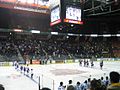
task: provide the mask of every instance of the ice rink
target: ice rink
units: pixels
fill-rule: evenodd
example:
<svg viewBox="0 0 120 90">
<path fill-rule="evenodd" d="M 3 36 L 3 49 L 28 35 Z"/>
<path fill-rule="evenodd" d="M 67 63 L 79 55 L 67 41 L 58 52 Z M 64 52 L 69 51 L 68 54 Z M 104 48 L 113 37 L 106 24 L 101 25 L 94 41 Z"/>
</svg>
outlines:
<svg viewBox="0 0 120 90">
<path fill-rule="evenodd" d="M 107 61 L 109 62 L 104 62 L 104 65 L 102 70 L 100 69 L 99 62 L 94 62 L 94 66 L 92 69 L 90 66 L 88 67 L 79 66 L 79 63 L 60 64 L 56 64 L 40 65 L 29 65 L 29 68 L 33 69 L 34 76 L 33 79 L 30 78 L 25 75 L 19 71 L 15 70 L 16 69 L 12 66 L 3 67 L 2 65 L 0 68 L 0 84 L 3 84 L 5 88 L 5 90 L 39 90 L 38 86 L 39 78 L 40 75 L 40 87 L 48 87 L 52 89 L 50 90 L 57 90 L 58 86 L 59 86 L 59 82 L 63 81 L 64 85 L 66 85 L 68 84 L 68 80 L 72 79 L 74 84 L 76 84 L 77 81 L 80 81 L 81 83 L 88 79 L 89 77 L 92 78 L 100 78 L 101 76 L 105 77 L 108 76 L 109 72 L 114 71 L 116 71 L 120 73 L 120 61 L 111 61 L 113 62 Z"/>
</svg>

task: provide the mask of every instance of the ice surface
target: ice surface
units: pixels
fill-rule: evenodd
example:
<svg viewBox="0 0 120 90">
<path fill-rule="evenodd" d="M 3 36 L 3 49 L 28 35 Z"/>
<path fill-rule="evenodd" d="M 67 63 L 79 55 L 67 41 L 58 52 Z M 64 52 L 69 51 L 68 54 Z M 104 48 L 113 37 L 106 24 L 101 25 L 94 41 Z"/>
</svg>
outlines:
<svg viewBox="0 0 120 90">
<path fill-rule="evenodd" d="M 34 80 L 33 80 L 29 78 L 23 74 L 19 73 L 21 72 L 16 70 L 15 69 L 13 66 L 1 67 L 0 68 L 0 84 L 3 84 L 5 88 L 5 90 L 39 90 L 38 86 L 39 78 L 38 78 L 40 75 L 40 86 L 41 88 L 46 86 L 50 88 L 52 89 L 50 90 L 57 90 L 58 86 L 59 86 L 59 82 L 63 81 L 64 85 L 66 85 L 68 84 L 68 80 L 72 79 L 74 84 L 76 84 L 77 81 L 80 81 L 81 83 L 90 77 L 91 78 L 100 78 L 101 76 L 105 77 L 108 76 L 109 72 L 114 71 L 116 71 L 120 73 L 120 67 L 119 69 L 120 63 L 119 61 L 115 62 L 111 61 L 113 62 L 108 61 L 110 62 L 104 62 L 104 65 L 102 70 L 100 69 L 99 62 L 94 62 L 94 66 L 95 65 L 93 68 L 89 67 L 78 66 L 80 65 L 77 63 L 61 64 L 57 64 L 39 65 L 28 65 L 30 66 L 28 67 L 33 69 L 34 76 Z"/>
</svg>

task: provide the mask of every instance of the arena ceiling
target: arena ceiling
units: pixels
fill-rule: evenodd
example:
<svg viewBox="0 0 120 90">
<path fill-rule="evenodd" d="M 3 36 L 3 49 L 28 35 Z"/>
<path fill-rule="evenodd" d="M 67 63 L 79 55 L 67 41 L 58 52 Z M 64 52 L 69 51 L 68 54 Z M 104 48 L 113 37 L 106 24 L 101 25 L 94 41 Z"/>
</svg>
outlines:
<svg viewBox="0 0 120 90">
<path fill-rule="evenodd" d="M 61 32 L 64 33 L 68 32 L 73 33 L 84 33 L 82 34 L 91 33 L 99 33 L 97 34 L 106 33 L 120 33 L 120 29 L 119 25 L 120 21 L 120 4 L 118 0 L 116 3 L 116 0 L 72 0 L 75 1 L 80 2 L 83 7 L 83 17 L 84 25 L 81 26 L 77 25 L 66 24 L 62 25 L 62 24 L 59 25 L 54 28 L 52 28 L 49 26 L 50 20 L 50 13 L 45 14 L 36 12 L 27 11 L 19 10 L 4 8 L 5 7 L 0 8 L 0 28 L 10 28 L 8 29 L 17 28 L 21 28 L 26 30 L 31 29 L 35 29 L 46 32 L 53 31 Z M 65 29 L 61 30 L 60 29 L 61 27 Z M 47 1 L 49 0 L 44 0 Z"/>
<path fill-rule="evenodd" d="M 71 2 L 77 1 L 78 3 L 80 2 L 83 9 L 83 14 L 82 19 L 84 23 L 83 25 L 75 25 L 73 26 L 72 24 L 62 25 L 61 24 L 58 26 L 53 28 L 55 31 L 62 32 L 80 33 L 86 34 L 93 33 L 103 34 L 104 33 L 112 33 L 110 34 L 116 33 L 120 33 L 120 25 L 119 27 L 120 19 L 120 2 L 117 0 L 80 0 L 82 1 L 78 0 L 71 0 Z M 64 29 L 60 30 L 58 29 L 62 27 L 62 28 Z"/>
</svg>

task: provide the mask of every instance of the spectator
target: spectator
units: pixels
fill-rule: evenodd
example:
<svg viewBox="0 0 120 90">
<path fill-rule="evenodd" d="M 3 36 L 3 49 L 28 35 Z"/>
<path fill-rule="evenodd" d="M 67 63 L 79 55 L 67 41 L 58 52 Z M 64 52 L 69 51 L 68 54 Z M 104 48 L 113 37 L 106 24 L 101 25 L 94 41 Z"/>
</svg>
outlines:
<svg viewBox="0 0 120 90">
<path fill-rule="evenodd" d="M 108 87 L 108 86 L 110 83 L 108 76 L 106 76 L 106 78 L 105 82 L 104 82 L 106 87 Z"/>
<path fill-rule="evenodd" d="M 90 89 L 91 83 L 91 78 L 88 78 L 87 86 L 89 90 Z"/>
<path fill-rule="evenodd" d="M 106 89 L 102 84 L 101 86 L 101 81 L 99 80 L 94 79 L 91 81 L 91 85 L 90 90 L 106 90 Z"/>
<path fill-rule="evenodd" d="M 5 90 L 5 89 L 1 83 L 0 86 L 0 90 Z"/>
<path fill-rule="evenodd" d="M 119 83 L 120 79 L 120 74 L 118 72 L 112 71 L 114 72 L 110 72 L 109 76 L 110 76 L 111 85 L 109 86 L 108 86 L 107 90 L 120 90 L 120 81 Z"/>
<path fill-rule="evenodd" d="M 81 90 L 81 87 L 80 82 L 77 82 L 76 87 L 75 85 L 75 90 Z"/>
<path fill-rule="evenodd" d="M 105 85 L 105 82 L 103 77 L 101 77 L 101 85 Z"/>
<path fill-rule="evenodd" d="M 69 80 L 69 83 L 67 87 L 67 90 L 75 90 L 75 88 L 72 84 L 72 80 Z"/>
<path fill-rule="evenodd" d="M 85 82 L 81 84 L 81 90 L 87 90 L 88 89 L 87 84 L 87 80 L 85 80 Z"/>
<path fill-rule="evenodd" d="M 59 85 L 58 90 L 65 90 L 65 87 L 67 86 L 63 86 L 63 82 L 60 82 L 60 87 Z"/>
</svg>

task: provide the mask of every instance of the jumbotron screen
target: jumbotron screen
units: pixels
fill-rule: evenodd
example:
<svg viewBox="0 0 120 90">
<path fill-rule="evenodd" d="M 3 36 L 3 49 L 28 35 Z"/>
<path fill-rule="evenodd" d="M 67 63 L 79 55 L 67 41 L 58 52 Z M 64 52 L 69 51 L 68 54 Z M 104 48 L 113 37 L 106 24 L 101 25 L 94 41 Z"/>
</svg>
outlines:
<svg viewBox="0 0 120 90">
<path fill-rule="evenodd" d="M 57 7 L 52 10 L 51 11 L 51 22 L 53 22 L 59 19 L 60 19 L 60 12 L 59 7 Z"/>
<path fill-rule="evenodd" d="M 25 10 L 30 11 L 43 13 L 47 13 L 49 11 L 45 11 L 49 9 L 49 1 L 44 0 L 46 1 L 42 0 L 0 0 L 0 7 L 9 8 L 17 9 L 21 10 Z"/>
<path fill-rule="evenodd" d="M 51 21 L 50 25 L 52 26 L 61 22 L 60 15 L 60 10 L 59 6 L 56 7 L 51 10 Z"/>
<path fill-rule="evenodd" d="M 81 8 L 76 6 L 67 5 L 66 8 L 66 13 L 65 17 L 64 22 L 78 24 L 83 24 L 83 22 L 81 20 Z"/>
<path fill-rule="evenodd" d="M 66 9 L 66 19 L 69 19 L 81 21 L 81 9 L 79 8 L 77 8 L 73 6 L 67 6 Z"/>
</svg>

